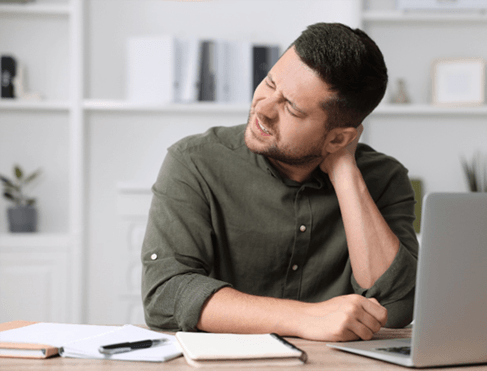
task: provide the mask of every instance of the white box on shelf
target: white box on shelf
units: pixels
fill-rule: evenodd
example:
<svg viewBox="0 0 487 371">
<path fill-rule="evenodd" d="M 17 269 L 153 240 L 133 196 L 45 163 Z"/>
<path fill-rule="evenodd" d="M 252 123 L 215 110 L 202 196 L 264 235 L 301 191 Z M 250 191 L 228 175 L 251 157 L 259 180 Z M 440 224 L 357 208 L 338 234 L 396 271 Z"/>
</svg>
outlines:
<svg viewBox="0 0 487 371">
<path fill-rule="evenodd" d="M 177 74 L 175 62 L 176 42 L 174 37 L 170 35 L 163 35 L 159 36 L 138 36 L 130 37 L 127 41 L 127 75 L 126 94 L 127 100 L 132 102 L 153 104 L 156 103 L 170 103 L 175 101 L 175 87 Z"/>
<path fill-rule="evenodd" d="M 474 10 L 487 9 L 487 0 L 396 0 L 396 5 L 397 9 L 402 10 Z"/>
</svg>

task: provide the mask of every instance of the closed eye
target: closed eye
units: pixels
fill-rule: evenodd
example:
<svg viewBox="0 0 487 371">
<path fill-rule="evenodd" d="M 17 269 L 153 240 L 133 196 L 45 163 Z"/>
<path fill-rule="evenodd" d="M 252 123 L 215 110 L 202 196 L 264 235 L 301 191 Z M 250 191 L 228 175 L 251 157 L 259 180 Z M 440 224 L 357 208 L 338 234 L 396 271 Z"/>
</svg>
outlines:
<svg viewBox="0 0 487 371">
<path fill-rule="evenodd" d="M 290 106 L 287 106 L 287 110 L 291 115 L 295 117 L 299 117 L 297 114 L 293 113 L 289 107 Z"/>
<path fill-rule="evenodd" d="M 266 85 L 270 88 L 274 89 L 273 83 L 272 85 L 266 78 L 265 81 L 264 79 Z"/>
</svg>

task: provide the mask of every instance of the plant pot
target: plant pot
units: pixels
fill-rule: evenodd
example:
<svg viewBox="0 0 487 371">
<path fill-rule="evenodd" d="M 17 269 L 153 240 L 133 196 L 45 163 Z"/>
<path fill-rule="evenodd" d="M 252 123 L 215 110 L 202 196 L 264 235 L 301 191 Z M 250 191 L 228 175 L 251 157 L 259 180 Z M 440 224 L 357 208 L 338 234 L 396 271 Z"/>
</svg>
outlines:
<svg viewBox="0 0 487 371">
<path fill-rule="evenodd" d="M 37 228 L 37 211 L 34 207 L 30 206 L 18 206 L 14 207 L 9 207 L 8 212 L 9 228 L 10 232 L 36 232 Z"/>
</svg>

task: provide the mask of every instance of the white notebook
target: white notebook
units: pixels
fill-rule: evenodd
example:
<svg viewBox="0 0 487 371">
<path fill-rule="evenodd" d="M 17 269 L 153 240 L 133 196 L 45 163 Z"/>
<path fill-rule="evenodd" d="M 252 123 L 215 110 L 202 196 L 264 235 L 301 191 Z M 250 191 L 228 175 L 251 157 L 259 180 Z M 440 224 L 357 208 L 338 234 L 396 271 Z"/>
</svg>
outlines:
<svg viewBox="0 0 487 371">
<path fill-rule="evenodd" d="M 282 338 L 275 334 L 219 334 L 209 333 L 177 332 L 176 337 L 181 346 L 183 353 L 188 364 L 197 367 L 212 367 L 225 366 L 252 367 L 270 365 L 274 366 L 277 365 L 287 366 L 304 364 L 307 359 L 307 354 Z"/>
</svg>

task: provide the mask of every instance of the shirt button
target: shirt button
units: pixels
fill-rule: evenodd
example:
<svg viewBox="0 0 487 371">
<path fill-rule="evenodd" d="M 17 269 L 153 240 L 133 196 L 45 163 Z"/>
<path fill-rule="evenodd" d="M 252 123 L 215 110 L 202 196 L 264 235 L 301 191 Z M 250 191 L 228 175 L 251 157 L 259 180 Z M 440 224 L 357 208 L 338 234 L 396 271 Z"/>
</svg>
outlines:
<svg viewBox="0 0 487 371">
<path fill-rule="evenodd" d="M 301 232 L 305 232 L 307 228 L 306 227 L 305 225 L 301 225 L 300 230 Z"/>
<path fill-rule="evenodd" d="M 154 260 L 158 259 L 157 258 L 157 253 L 156 255 L 155 253 L 151 255 L 151 259 Z"/>
<path fill-rule="evenodd" d="M 295 271 L 298 269 L 298 264 L 297 266 L 296 264 L 292 266 L 292 270 Z"/>
</svg>

